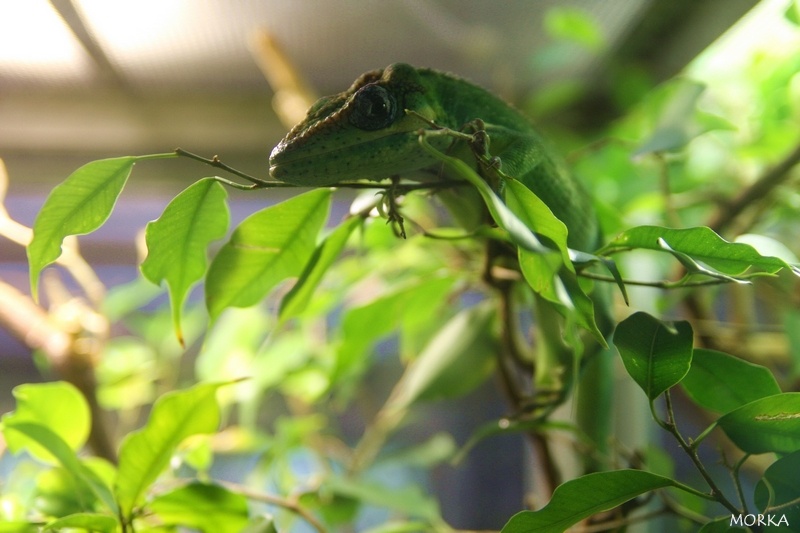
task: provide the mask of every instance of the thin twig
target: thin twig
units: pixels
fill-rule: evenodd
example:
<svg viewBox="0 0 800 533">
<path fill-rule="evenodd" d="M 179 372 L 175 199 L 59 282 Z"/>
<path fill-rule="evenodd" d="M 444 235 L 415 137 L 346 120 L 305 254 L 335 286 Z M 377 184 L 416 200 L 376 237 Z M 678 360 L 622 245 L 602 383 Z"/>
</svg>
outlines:
<svg viewBox="0 0 800 533">
<path fill-rule="evenodd" d="M 700 460 L 695 448 L 686 441 L 679 431 L 675 422 L 674 414 L 670 392 L 668 389 L 664 394 L 667 408 L 667 420 L 663 421 L 656 417 L 656 421 L 676 439 L 679 445 L 689 457 L 711 490 L 711 496 L 733 514 L 740 514 L 740 510 L 735 507 L 726 497 L 719 488 Z"/>
<path fill-rule="evenodd" d="M 788 179 L 791 175 L 790 171 L 800 163 L 800 144 L 780 162 L 769 170 L 756 181 L 732 200 L 719 208 L 715 216 L 709 221 L 708 226 L 719 234 L 727 229 L 734 220 L 751 204 L 765 197 L 775 188 Z"/>
<path fill-rule="evenodd" d="M 327 533 L 327 529 L 313 514 L 298 503 L 297 498 L 286 498 L 275 495 L 254 490 L 242 485 L 230 482 L 220 482 L 228 489 L 243 496 L 248 499 L 280 507 L 285 509 L 299 516 L 315 529 L 318 533 Z"/>
</svg>

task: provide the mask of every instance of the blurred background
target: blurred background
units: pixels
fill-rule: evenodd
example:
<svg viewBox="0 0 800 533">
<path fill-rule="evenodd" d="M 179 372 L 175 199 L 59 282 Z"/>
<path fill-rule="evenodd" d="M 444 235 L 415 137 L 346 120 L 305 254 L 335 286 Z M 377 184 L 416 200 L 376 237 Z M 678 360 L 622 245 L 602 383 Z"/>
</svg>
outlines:
<svg viewBox="0 0 800 533">
<path fill-rule="evenodd" d="M 219 155 L 227 164 L 254 175 L 267 178 L 269 152 L 304 111 L 308 97 L 341 92 L 361 73 L 399 61 L 450 71 L 487 87 L 519 106 L 564 144 L 589 139 L 636 104 L 652 87 L 682 72 L 711 46 L 715 53 L 690 72 L 696 79 L 736 67 L 737 58 L 756 42 L 780 37 L 788 0 L 512 0 L 501 2 L 474 0 L 139 0 L 135 2 L 100 0 L 0 0 L 0 155 L 10 176 L 5 204 L 11 218 L 30 228 L 48 192 L 82 164 L 98 158 L 166 152 L 179 147 L 207 156 Z M 198 178 L 216 173 L 191 160 L 172 160 L 138 165 L 111 219 L 101 230 L 81 241 L 82 253 L 109 287 L 136 279 L 136 237 L 147 222 L 156 219 L 172 197 Z M 40 379 L 27 347 L 0 328 L 0 413 L 9 409 L 13 385 Z M 0 280 L 27 293 L 28 277 L 24 248 L 0 235 Z M 281 196 L 274 193 L 230 191 L 233 224 Z M 510 447 L 508 462 L 515 465 L 521 449 Z M 486 403 L 477 400 L 467 411 L 485 408 Z M 442 419 L 452 418 L 452 411 L 442 410 Z M 500 415 L 489 406 L 486 417 Z M 439 487 L 446 493 L 453 478 Z"/>
</svg>

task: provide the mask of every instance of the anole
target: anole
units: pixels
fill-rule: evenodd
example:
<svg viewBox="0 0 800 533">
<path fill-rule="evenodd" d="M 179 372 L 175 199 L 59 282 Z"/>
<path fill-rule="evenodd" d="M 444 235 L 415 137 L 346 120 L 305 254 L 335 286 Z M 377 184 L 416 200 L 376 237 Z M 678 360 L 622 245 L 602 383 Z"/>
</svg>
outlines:
<svg viewBox="0 0 800 533">
<path fill-rule="evenodd" d="M 434 70 L 399 63 L 361 75 L 345 92 L 319 99 L 309 110 L 305 119 L 294 127 L 273 150 L 270 157 L 270 176 L 275 179 L 302 186 L 327 186 L 358 179 L 377 180 L 397 176 L 414 180 L 454 179 L 440 161 L 420 146 L 420 130 L 445 128 L 459 132 L 478 121 L 488 135 L 490 156 L 497 158 L 504 175 L 515 178 L 536 194 L 568 228 L 568 246 L 577 250 L 590 251 L 599 246 L 599 227 L 590 196 L 522 113 L 491 93 L 461 78 Z M 561 368 L 561 375 L 537 376 L 537 383 L 558 387 L 568 381 L 572 366 L 571 354 L 565 352 L 560 332 L 552 330 L 552 317 L 540 317 L 540 324 L 550 324 L 550 331 L 543 331 L 545 342 L 537 358 L 542 367 Z M 462 136 L 430 135 L 425 140 L 442 152 L 461 159 L 480 172 L 474 150 Z M 468 220 L 477 210 L 464 204 L 481 201 L 467 187 L 439 192 L 464 225 L 485 222 L 485 211 L 481 220 Z"/>
</svg>

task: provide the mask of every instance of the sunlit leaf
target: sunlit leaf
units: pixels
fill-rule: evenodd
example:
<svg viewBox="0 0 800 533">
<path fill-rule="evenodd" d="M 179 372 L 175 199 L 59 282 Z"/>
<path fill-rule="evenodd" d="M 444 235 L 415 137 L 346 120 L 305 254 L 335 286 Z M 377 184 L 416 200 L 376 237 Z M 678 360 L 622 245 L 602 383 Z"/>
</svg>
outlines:
<svg viewBox="0 0 800 533">
<path fill-rule="evenodd" d="M 318 234 L 327 217 L 331 194 L 331 189 L 316 189 L 260 211 L 250 216 L 237 227 L 228 243 L 223 246 L 212 262 L 207 276 L 206 287 L 206 302 L 210 315 L 215 320 L 226 307 L 247 307 L 258 302 L 281 281 L 300 274 L 313 252 Z"/>
<path fill-rule="evenodd" d="M 247 526 L 240 531 L 240 533 L 279 533 L 272 518 L 268 516 L 258 516 L 251 520 Z"/>
<path fill-rule="evenodd" d="M 177 447 L 183 440 L 192 435 L 213 433 L 218 428 L 220 421 L 220 412 L 216 397 L 217 389 L 222 385 L 205 383 L 186 390 L 170 392 L 159 398 L 154 404 L 149 419 L 143 428 L 127 435 L 120 446 L 119 467 L 115 490 L 124 517 L 130 516 L 131 511 L 142 499 L 146 491 L 168 464 Z"/>
<path fill-rule="evenodd" d="M 16 410 L 3 416 L 2 421 L 4 428 L 3 432 L 9 449 L 15 453 L 23 449 L 41 461 L 52 463 L 56 460 L 48 451 L 19 432 L 6 432 L 5 427 L 22 422 L 38 424 L 47 428 L 61 439 L 73 451 L 79 450 L 85 443 L 90 431 L 91 422 L 89 407 L 81 392 L 74 386 L 67 382 L 60 381 L 51 383 L 25 384 L 15 387 L 12 392 L 17 402 Z"/>
<path fill-rule="evenodd" d="M 249 522 L 247 499 L 243 496 L 232 492 L 221 486 L 197 482 L 193 482 L 188 485 L 160 495 L 149 502 L 148 507 L 163 523 L 177 526 L 190 527 L 209 533 L 240 533 Z"/>
<path fill-rule="evenodd" d="M 117 532 L 118 520 L 112 516 L 94 513 L 76 513 L 50 522 L 45 526 L 44 531 L 60 531 L 66 528 L 80 528 L 94 532 L 109 533 Z"/>
<path fill-rule="evenodd" d="M 793 273 L 800 275 L 800 269 L 787 263 L 776 257 L 762 256 L 752 246 L 741 243 L 732 243 L 723 239 L 712 230 L 706 227 L 699 227 L 684 229 L 673 229 L 656 226 L 638 226 L 625 231 L 606 245 L 602 251 L 609 252 L 633 249 L 665 250 L 658 240 L 662 239 L 673 250 L 687 255 L 696 261 L 704 263 L 725 274 L 735 276 L 743 273 L 752 267 L 773 273 L 785 268 L 791 269 Z"/>
<path fill-rule="evenodd" d="M 4 434 L 8 434 L 18 432 L 22 434 L 28 439 L 35 442 L 52 456 L 64 469 L 69 475 L 79 494 L 92 494 L 99 500 L 103 502 L 110 511 L 115 512 L 117 508 L 110 489 L 98 475 L 81 463 L 76 454 L 62 438 L 47 427 L 39 424 L 22 421 L 10 423 L 6 422 Z M 91 510 L 90 502 L 82 502 L 84 510 Z"/>
<path fill-rule="evenodd" d="M 547 10 L 543 21 L 545 29 L 551 37 L 577 43 L 591 51 L 598 51 L 604 47 L 605 39 L 600 27 L 590 14 L 581 9 L 570 7 L 555 6 Z"/>
<path fill-rule="evenodd" d="M 470 166 L 460 159 L 445 155 L 434 148 L 422 137 L 419 144 L 432 155 L 443 162 L 452 172 L 466 180 L 476 188 L 484 201 L 493 219 L 499 227 L 507 231 L 511 239 L 517 244 L 535 253 L 550 254 L 557 253 L 543 245 L 532 232 L 508 207 L 503 201 L 491 188 L 484 179 L 479 176 Z"/>
<path fill-rule="evenodd" d="M 637 312 L 619 323 L 614 334 L 613 342 L 619 351 L 626 370 L 651 400 L 681 381 L 687 373 L 691 365 L 693 336 L 692 328 L 688 322 L 682 321 L 667 324 L 643 312 Z"/>
<path fill-rule="evenodd" d="M 721 413 L 726 413 L 755 400 L 780 393 L 781 391 L 772 373 L 766 368 L 740 359 L 728 354 L 712 350 L 694 349 L 691 369 L 681 382 L 682 387 L 697 404 L 707 409 Z"/>
<path fill-rule="evenodd" d="M 108 218 L 118 197 L 126 182 L 133 166 L 139 157 L 121 157 L 90 162 L 76 170 L 62 183 L 52 190 L 38 214 L 33 227 L 33 238 L 27 249 L 30 271 L 31 290 L 35 298 L 38 292 L 38 280 L 42 269 L 56 260 L 61 254 L 61 247 L 64 237 L 89 233 L 100 227 Z"/>
<path fill-rule="evenodd" d="M 773 452 L 778 453 L 791 453 L 800 449 L 800 393 L 795 392 L 774 395 L 756 400 L 722 416 L 717 423 L 738 447 L 747 453 L 756 454 Z"/>
<path fill-rule="evenodd" d="M 341 224 L 318 245 L 299 278 L 297 282 L 282 300 L 279 313 L 281 318 L 284 319 L 298 314 L 304 310 L 322 278 L 344 248 L 351 233 L 365 221 L 362 217 L 351 217 Z"/>
<path fill-rule="evenodd" d="M 590 474 L 568 481 L 557 487 L 549 503 L 539 511 L 524 511 L 513 516 L 500 533 L 562 533 L 578 522 L 597 513 L 612 509 L 640 495 L 657 489 L 676 485 L 673 480 L 644 471 L 632 470 L 613 471 Z"/>
<path fill-rule="evenodd" d="M 224 236 L 229 225 L 229 214 L 225 200 L 227 195 L 222 186 L 212 178 L 205 178 L 195 183 L 175 197 L 166 208 L 159 219 L 148 224 L 146 230 L 147 256 L 141 265 L 142 274 L 153 283 L 160 284 L 165 281 L 169 288 L 174 326 L 179 339 L 183 341 L 180 319 L 182 307 L 191 286 L 204 276 L 207 266 L 206 249 L 211 242 Z"/>
</svg>

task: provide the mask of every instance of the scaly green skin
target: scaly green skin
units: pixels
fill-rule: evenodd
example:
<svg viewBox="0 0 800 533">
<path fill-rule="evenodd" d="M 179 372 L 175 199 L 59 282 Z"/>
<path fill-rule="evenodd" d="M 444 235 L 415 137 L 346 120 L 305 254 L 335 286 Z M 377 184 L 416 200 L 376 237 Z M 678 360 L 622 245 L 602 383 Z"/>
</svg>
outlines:
<svg viewBox="0 0 800 533">
<path fill-rule="evenodd" d="M 378 180 L 393 176 L 415 179 L 431 179 L 441 175 L 440 164 L 418 146 L 418 130 L 432 128 L 417 116 L 403 111 L 412 111 L 441 127 L 459 130 L 476 119 L 482 120 L 490 139 L 490 154 L 501 159 L 503 173 L 522 182 L 543 200 L 568 227 L 570 248 L 590 251 L 598 245 L 598 227 L 591 199 L 537 132 L 525 116 L 491 93 L 464 80 L 448 74 L 398 63 L 381 70 L 365 73 L 344 93 L 319 99 L 311 108 L 306 118 L 291 130 L 272 152 L 270 158 L 270 175 L 275 179 L 304 186 L 329 186 L 346 180 L 369 179 Z M 474 166 L 475 158 L 463 141 L 442 136 L 429 139 L 437 148 Z"/>
</svg>

